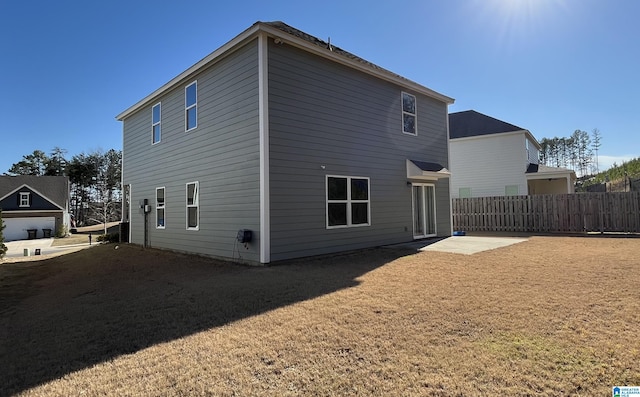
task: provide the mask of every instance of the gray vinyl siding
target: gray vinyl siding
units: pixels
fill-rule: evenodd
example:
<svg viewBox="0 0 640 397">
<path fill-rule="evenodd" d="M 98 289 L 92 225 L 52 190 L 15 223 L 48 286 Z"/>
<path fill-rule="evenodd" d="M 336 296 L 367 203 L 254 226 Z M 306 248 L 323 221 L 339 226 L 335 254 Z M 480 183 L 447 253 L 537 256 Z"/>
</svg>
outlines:
<svg viewBox="0 0 640 397">
<path fill-rule="evenodd" d="M 175 88 L 124 120 L 123 143 L 123 183 L 132 185 L 131 242 L 143 245 L 144 237 L 144 215 L 138 205 L 139 200 L 147 198 L 153 209 L 148 217 L 148 244 L 153 247 L 220 257 L 238 257 L 238 250 L 244 260 L 259 262 L 259 233 L 260 218 L 259 179 L 258 71 L 257 42 L 254 40 L 211 66 L 186 79 Z M 199 181 L 199 230 L 186 230 L 186 183 Z M 184 99 L 184 87 L 197 80 L 198 125 L 196 129 L 185 132 Z M 156 229 L 155 192 L 156 187 L 165 187 L 165 229 Z M 151 109 L 158 102 L 162 103 L 161 125 L 162 131 L 161 142 L 152 146 Z M 247 249 L 234 241 L 239 229 L 251 229 L 255 234 Z"/>
<path fill-rule="evenodd" d="M 271 229 L 271 261 L 303 256 L 321 254 L 412 240 L 412 206 L 411 187 L 407 185 L 405 159 L 436 162 L 448 167 L 446 120 L 447 104 L 285 45 L 269 45 L 269 102 Z M 325 181 L 327 175 L 370 177 L 370 226 L 333 229 L 326 229 L 326 202 Z M 449 183 L 447 179 L 436 182 L 437 230 L 439 235 L 450 235 Z M 401 91 L 417 95 L 417 137 L 402 133 Z"/>
</svg>

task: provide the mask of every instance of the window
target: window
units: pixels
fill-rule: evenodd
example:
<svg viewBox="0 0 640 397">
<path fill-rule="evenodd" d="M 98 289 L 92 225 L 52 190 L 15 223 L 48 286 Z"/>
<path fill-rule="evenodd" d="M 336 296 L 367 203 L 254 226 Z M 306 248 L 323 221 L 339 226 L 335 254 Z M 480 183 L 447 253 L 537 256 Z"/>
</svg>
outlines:
<svg viewBox="0 0 640 397">
<path fill-rule="evenodd" d="M 154 144 L 160 142 L 161 138 L 161 102 L 152 107 L 152 143 Z"/>
<path fill-rule="evenodd" d="M 19 195 L 19 207 L 30 207 L 30 192 L 20 192 Z"/>
<path fill-rule="evenodd" d="M 199 213 L 198 209 L 199 205 L 199 182 L 193 182 L 191 183 L 187 183 L 186 188 L 186 207 L 187 219 L 186 228 L 189 230 L 199 230 Z"/>
<path fill-rule="evenodd" d="M 186 131 L 188 131 L 197 128 L 197 81 L 191 84 L 185 88 L 185 127 Z"/>
<path fill-rule="evenodd" d="M 417 122 L 416 109 L 416 96 L 402 92 L 402 107 L 403 129 L 403 133 L 414 135 L 417 135 L 416 120 Z"/>
<path fill-rule="evenodd" d="M 326 184 L 327 198 L 327 228 L 347 227 L 356 226 L 366 226 L 370 225 L 370 207 L 369 178 L 357 177 L 327 176 Z"/>
<path fill-rule="evenodd" d="M 471 188 L 467 187 L 461 187 L 463 188 L 459 188 L 459 198 L 470 198 L 471 196 Z"/>
<path fill-rule="evenodd" d="M 519 195 L 519 186 L 517 185 L 509 185 L 505 186 L 505 195 L 508 196 L 515 196 Z"/>
<path fill-rule="evenodd" d="M 160 187 L 156 189 L 156 228 L 161 229 L 165 228 L 165 187 Z"/>
</svg>

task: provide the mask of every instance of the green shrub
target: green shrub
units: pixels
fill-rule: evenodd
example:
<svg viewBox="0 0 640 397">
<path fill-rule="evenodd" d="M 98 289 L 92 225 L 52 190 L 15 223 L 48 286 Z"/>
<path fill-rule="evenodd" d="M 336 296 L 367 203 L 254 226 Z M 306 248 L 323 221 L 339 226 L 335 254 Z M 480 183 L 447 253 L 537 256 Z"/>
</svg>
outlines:
<svg viewBox="0 0 640 397">
<path fill-rule="evenodd" d="M 110 243 L 115 243 L 119 242 L 119 232 L 116 232 L 112 233 L 98 235 L 95 240 L 99 242 Z"/>
<path fill-rule="evenodd" d="M 61 224 L 56 231 L 55 237 L 60 238 L 66 237 L 68 234 L 68 229 L 66 225 L 62 224 Z"/>
<path fill-rule="evenodd" d="M 3 231 L 5 227 L 2 216 L 2 211 L 0 208 L 0 259 L 3 258 L 6 253 L 8 249 L 6 245 L 4 244 L 4 240 Z"/>
</svg>

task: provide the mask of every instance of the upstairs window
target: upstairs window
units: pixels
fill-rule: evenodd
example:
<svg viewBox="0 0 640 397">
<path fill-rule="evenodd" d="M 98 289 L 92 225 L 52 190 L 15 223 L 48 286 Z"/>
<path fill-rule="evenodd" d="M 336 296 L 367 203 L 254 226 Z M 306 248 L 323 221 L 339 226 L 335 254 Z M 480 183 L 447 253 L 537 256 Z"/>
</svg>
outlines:
<svg viewBox="0 0 640 397">
<path fill-rule="evenodd" d="M 199 230 L 199 182 L 193 182 L 191 183 L 187 183 L 186 188 L 186 209 L 187 221 L 186 226 L 187 230 Z"/>
<path fill-rule="evenodd" d="M 165 187 L 160 187 L 156 189 L 156 228 L 161 229 L 165 228 Z"/>
<path fill-rule="evenodd" d="M 154 144 L 160 142 L 161 138 L 161 102 L 152 107 L 152 143 Z"/>
<path fill-rule="evenodd" d="M 416 125 L 417 121 L 416 110 L 416 96 L 402 92 L 402 109 L 403 129 L 403 133 L 413 135 L 417 135 L 417 129 Z"/>
<path fill-rule="evenodd" d="M 185 88 L 185 127 L 186 131 L 187 131 L 197 128 L 197 81 L 190 84 L 190 85 Z"/>
<path fill-rule="evenodd" d="M 356 226 L 370 226 L 369 178 L 333 176 L 327 176 L 327 228 L 347 227 Z"/>
<path fill-rule="evenodd" d="M 20 192 L 19 195 L 19 199 L 18 201 L 19 207 L 30 207 L 30 192 Z"/>
</svg>

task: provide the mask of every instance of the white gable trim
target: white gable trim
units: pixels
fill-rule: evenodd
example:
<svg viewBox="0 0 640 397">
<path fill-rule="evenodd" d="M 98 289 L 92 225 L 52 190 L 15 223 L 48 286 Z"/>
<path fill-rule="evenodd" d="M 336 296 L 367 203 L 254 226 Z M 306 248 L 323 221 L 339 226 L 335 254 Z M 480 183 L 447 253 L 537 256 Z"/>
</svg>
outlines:
<svg viewBox="0 0 640 397">
<path fill-rule="evenodd" d="M 224 58 L 248 42 L 265 33 L 270 37 L 305 50 L 306 51 L 390 82 L 449 104 L 454 103 L 454 99 L 439 93 L 428 88 L 383 69 L 379 69 L 322 48 L 303 39 L 289 34 L 269 25 L 258 22 L 171 80 L 135 104 L 116 116 L 117 120 L 121 121 L 138 110 L 146 106 L 164 93 L 172 89 L 202 69 Z"/>
<path fill-rule="evenodd" d="M 182 81 L 187 79 L 205 67 L 219 61 L 230 54 L 248 41 L 253 38 L 255 34 L 259 31 L 259 25 L 255 24 L 198 62 L 135 104 L 115 117 L 120 121 L 146 105 L 157 97 L 179 85 Z"/>
<path fill-rule="evenodd" d="M 450 138 L 450 141 L 460 142 L 465 141 L 482 139 L 493 138 L 498 138 L 506 136 L 525 134 L 525 139 L 528 138 L 534 145 L 538 150 L 541 150 L 541 146 L 534 136 L 527 130 L 518 130 L 516 131 L 506 132 L 477 135 L 465 137 L 455 138 Z"/>
<path fill-rule="evenodd" d="M 26 188 L 30 190 L 38 195 L 56 207 L 63 211 L 67 210 L 66 209 L 62 207 L 49 198 L 27 184 L 24 184 L 10 192 L 4 196 L 0 197 L 0 201 L 1 201 L 10 196 L 16 193 L 24 188 Z M 4 211 L 7 212 L 9 211 Z"/>
<path fill-rule="evenodd" d="M 261 24 L 259 29 L 268 33 L 270 37 L 277 38 L 279 42 L 289 44 L 305 50 L 306 51 L 363 72 L 412 90 L 449 104 L 454 104 L 454 99 L 437 92 L 386 70 L 374 68 L 362 62 L 348 58 L 346 56 L 332 52 L 308 41 L 289 34 L 271 26 Z"/>
</svg>

